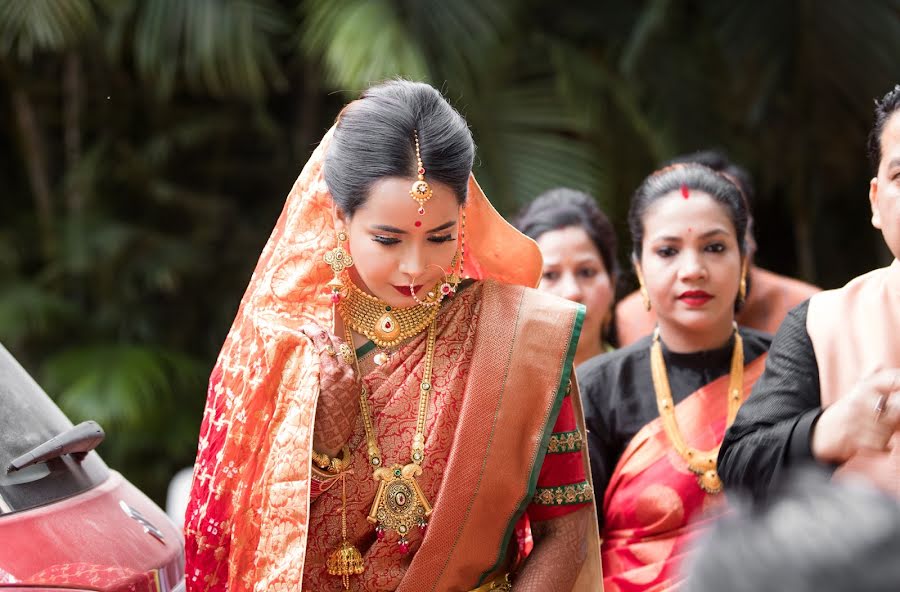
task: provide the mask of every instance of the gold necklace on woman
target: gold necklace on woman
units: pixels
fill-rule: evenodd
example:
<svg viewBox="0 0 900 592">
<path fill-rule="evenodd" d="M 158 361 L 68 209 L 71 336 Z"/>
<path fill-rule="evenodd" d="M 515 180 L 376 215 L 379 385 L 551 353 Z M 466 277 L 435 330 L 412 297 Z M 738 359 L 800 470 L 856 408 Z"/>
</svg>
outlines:
<svg viewBox="0 0 900 592">
<path fill-rule="evenodd" d="M 377 540 L 383 540 L 389 530 L 399 534 L 398 547 L 403 554 L 409 551 L 408 535 L 416 526 L 424 530 L 433 509 L 416 479 L 422 474 L 421 466 L 425 458 L 425 441 L 424 434 L 431 384 L 435 344 L 438 306 L 419 305 L 403 309 L 394 309 L 376 298 L 366 294 L 350 283 L 347 298 L 341 299 L 339 311 L 344 322 L 345 339 L 358 376 L 362 378 L 359 362 L 353 343 L 352 329 L 385 347 L 390 347 L 428 328 L 424 372 L 419 387 L 419 399 L 415 434 L 412 441 L 410 463 L 385 467 L 378 444 L 368 401 L 368 390 L 363 382 L 360 390 L 359 405 L 366 437 L 369 462 L 372 467 L 374 479 L 380 483 L 367 519 L 376 526 Z M 344 526 L 341 546 L 329 555 L 328 568 L 329 574 L 342 576 L 347 588 L 349 575 L 357 575 L 363 571 L 361 553 L 347 540 Z M 346 500 L 343 499 L 342 520 L 346 520 Z"/>
<path fill-rule="evenodd" d="M 374 479 L 380 483 L 367 519 L 371 523 L 376 524 L 376 533 L 378 540 L 383 540 L 388 530 L 400 534 L 398 544 L 400 551 L 405 554 L 409 549 L 408 535 L 414 527 L 425 528 L 432 509 L 416 478 L 422 474 L 421 465 L 425 459 L 424 432 L 429 398 L 432 388 L 431 381 L 436 333 L 436 319 L 432 319 L 428 329 L 425 362 L 423 377 L 419 387 L 419 400 L 415 434 L 412 441 L 410 462 L 404 465 L 396 464 L 389 467 L 384 466 L 368 404 L 368 393 L 364 384 L 361 389 L 359 402 L 367 443 L 367 451 Z M 349 326 L 345 326 L 345 335 L 348 343 L 353 343 Z M 362 376 L 359 369 L 359 363 L 354 350 L 354 361 L 358 375 Z"/>
<path fill-rule="evenodd" d="M 349 282 L 345 298 L 340 299 L 339 311 L 347 326 L 372 341 L 381 348 L 390 348 L 423 331 L 436 317 L 440 307 L 435 305 L 426 305 L 418 304 L 412 307 L 402 308 L 391 307 L 379 299 L 364 292 L 351 282 Z"/>
<path fill-rule="evenodd" d="M 717 471 L 717 457 L 721 443 L 709 451 L 701 451 L 687 445 L 679 429 L 675 414 L 675 406 L 673 401 L 657 327 L 654 332 L 651 348 L 651 371 L 657 403 L 664 430 L 670 443 L 679 455 L 685 460 L 690 471 L 696 475 L 700 487 L 707 493 L 716 494 L 722 491 L 723 485 Z M 732 425 L 743 399 L 743 380 L 744 360 L 742 339 L 735 324 L 734 329 L 734 345 L 731 361 L 727 406 L 726 430 Z"/>
</svg>

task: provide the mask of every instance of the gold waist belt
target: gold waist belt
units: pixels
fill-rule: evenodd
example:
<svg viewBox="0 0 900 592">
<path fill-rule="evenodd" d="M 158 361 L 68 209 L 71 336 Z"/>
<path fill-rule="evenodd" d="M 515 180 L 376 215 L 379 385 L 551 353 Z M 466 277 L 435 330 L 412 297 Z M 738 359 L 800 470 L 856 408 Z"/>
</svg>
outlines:
<svg viewBox="0 0 900 592">
<path fill-rule="evenodd" d="M 509 591 L 512 589 L 510 580 L 508 574 L 503 574 L 477 588 L 472 590 L 471 592 L 498 592 Z"/>
</svg>

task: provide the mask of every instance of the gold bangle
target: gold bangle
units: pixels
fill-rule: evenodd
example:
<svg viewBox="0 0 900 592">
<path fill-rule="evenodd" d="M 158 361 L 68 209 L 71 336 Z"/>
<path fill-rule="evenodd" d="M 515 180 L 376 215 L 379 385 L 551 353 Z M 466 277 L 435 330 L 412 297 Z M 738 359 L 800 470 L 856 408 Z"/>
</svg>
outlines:
<svg viewBox="0 0 900 592">
<path fill-rule="evenodd" d="M 341 458 L 335 457 L 330 457 L 325 454 L 312 451 L 313 462 L 322 470 L 335 475 L 339 474 L 349 467 L 351 459 L 351 453 L 348 445 L 344 445 L 341 451 Z"/>
</svg>

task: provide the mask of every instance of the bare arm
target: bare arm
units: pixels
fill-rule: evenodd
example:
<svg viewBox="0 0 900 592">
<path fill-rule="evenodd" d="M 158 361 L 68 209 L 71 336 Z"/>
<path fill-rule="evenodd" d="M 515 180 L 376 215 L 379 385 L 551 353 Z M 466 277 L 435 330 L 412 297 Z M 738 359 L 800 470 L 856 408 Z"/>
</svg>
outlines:
<svg viewBox="0 0 900 592">
<path fill-rule="evenodd" d="M 587 538 L 588 528 L 593 527 L 590 507 L 585 507 L 559 518 L 532 523 L 532 533 L 534 540 L 534 549 L 527 559 L 512 588 L 514 592 L 569 592 L 574 585 L 587 554 Z"/>
</svg>

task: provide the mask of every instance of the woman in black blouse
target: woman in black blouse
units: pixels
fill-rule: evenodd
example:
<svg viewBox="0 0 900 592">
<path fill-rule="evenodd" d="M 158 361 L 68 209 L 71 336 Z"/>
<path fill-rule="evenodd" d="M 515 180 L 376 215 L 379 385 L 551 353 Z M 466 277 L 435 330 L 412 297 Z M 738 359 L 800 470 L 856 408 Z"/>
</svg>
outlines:
<svg viewBox="0 0 900 592">
<path fill-rule="evenodd" d="M 584 404 L 594 485 L 598 499 L 604 499 L 600 520 L 605 592 L 673 589 L 679 582 L 679 569 L 685 550 L 700 524 L 693 519 L 720 505 L 721 482 L 716 472 L 716 457 L 724 430 L 763 367 L 769 336 L 734 326 L 734 314 L 743 299 L 745 282 L 747 205 L 738 188 L 729 178 L 699 164 L 669 166 L 647 177 L 633 197 L 628 219 L 634 245 L 632 256 L 646 305 L 654 307 L 659 321 L 656 331 L 626 348 L 593 359 L 578 369 Z"/>
</svg>

